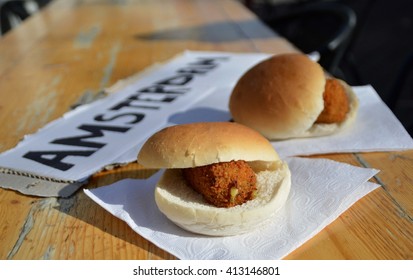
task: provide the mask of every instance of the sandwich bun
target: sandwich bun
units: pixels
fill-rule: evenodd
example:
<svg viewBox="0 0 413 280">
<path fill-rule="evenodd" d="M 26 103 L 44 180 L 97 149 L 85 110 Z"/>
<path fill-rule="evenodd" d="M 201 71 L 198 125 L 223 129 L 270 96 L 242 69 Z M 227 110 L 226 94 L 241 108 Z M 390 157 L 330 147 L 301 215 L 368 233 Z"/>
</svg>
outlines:
<svg viewBox="0 0 413 280">
<path fill-rule="evenodd" d="M 178 226 L 191 232 L 213 236 L 224 236 L 241 234 L 252 231 L 267 223 L 284 205 L 290 192 L 291 182 L 291 175 L 287 164 L 281 160 L 269 141 L 257 132 L 241 124 L 226 122 L 211 122 L 209 123 L 195 123 L 168 127 L 156 133 L 147 140 L 138 154 L 138 162 L 148 168 L 162 168 L 166 169 L 155 187 L 155 201 L 159 209 L 164 215 Z M 217 163 L 236 161 L 245 161 L 255 173 L 257 181 L 257 191 L 255 197 L 242 204 L 227 208 L 214 206 L 206 201 L 202 195 L 189 186 L 182 174 L 182 169 L 209 165 Z"/>
<path fill-rule="evenodd" d="M 342 86 L 348 101 L 348 109 L 343 120 L 335 123 L 318 123 L 317 119 L 325 107 L 323 96 L 325 90 L 327 77 L 319 63 L 312 61 L 306 54 L 290 53 L 273 56 L 257 64 L 248 70 L 244 74 L 237 82 L 231 94 L 229 105 L 229 109 L 235 121 L 255 129 L 267 138 L 272 140 L 329 135 L 345 128 L 355 120 L 358 108 L 358 101 L 351 87 L 341 80 L 337 80 Z"/>
</svg>

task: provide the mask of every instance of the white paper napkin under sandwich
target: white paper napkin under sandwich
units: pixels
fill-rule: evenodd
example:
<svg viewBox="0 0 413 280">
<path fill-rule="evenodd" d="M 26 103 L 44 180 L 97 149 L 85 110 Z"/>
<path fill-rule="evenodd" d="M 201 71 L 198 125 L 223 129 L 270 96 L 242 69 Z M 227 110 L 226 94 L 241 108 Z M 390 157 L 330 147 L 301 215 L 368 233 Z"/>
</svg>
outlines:
<svg viewBox="0 0 413 280">
<path fill-rule="evenodd" d="M 136 232 L 151 242 L 180 259 L 278 259 L 282 258 L 304 243 L 336 219 L 339 215 L 364 196 L 378 187 L 378 185 L 367 181 L 379 171 L 373 169 L 356 167 L 351 165 L 323 159 L 287 158 L 292 175 L 292 185 L 289 197 L 284 207 L 269 225 L 247 234 L 229 237 L 209 237 L 190 233 L 178 227 L 167 219 L 157 208 L 154 199 L 154 187 L 162 172 L 160 171 L 150 178 L 146 180 L 125 179 L 109 186 L 84 191 L 91 199 L 115 216 L 124 221 Z"/>
</svg>

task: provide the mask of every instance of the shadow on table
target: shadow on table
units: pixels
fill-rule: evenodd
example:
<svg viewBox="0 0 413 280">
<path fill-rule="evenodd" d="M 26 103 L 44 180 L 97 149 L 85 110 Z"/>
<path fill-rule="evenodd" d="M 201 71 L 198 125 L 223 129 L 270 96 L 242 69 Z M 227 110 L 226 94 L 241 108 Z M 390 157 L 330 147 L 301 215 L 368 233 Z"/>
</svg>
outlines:
<svg viewBox="0 0 413 280">
<path fill-rule="evenodd" d="M 114 241 L 110 248 L 104 247 L 101 249 L 116 252 L 117 247 L 122 247 L 128 244 L 132 244 L 137 247 L 141 248 L 143 251 L 147 251 L 150 259 L 153 259 L 157 257 L 167 259 L 171 257 L 163 250 L 154 245 L 132 230 L 127 224 L 127 223 L 115 217 L 100 206 L 92 201 L 83 191 L 79 191 L 77 194 L 69 198 L 59 198 L 59 206 L 56 206 L 55 209 L 74 218 L 82 221 L 105 233 L 115 237 L 122 241 Z M 89 238 L 90 242 L 101 244 L 105 241 L 103 239 L 109 239 L 101 233 L 97 235 Z M 131 248 L 122 255 L 127 259 L 129 254 L 131 257 L 136 254 L 133 248 Z M 76 240 L 76 236 L 68 236 L 68 239 L 73 238 L 73 243 L 76 243 L 80 240 Z M 112 253 L 113 259 L 118 259 L 114 256 L 122 254 Z M 126 244 L 123 245 L 123 240 Z M 71 242 L 70 240 L 65 242 Z M 155 257 L 150 257 L 152 255 Z"/>
<path fill-rule="evenodd" d="M 220 110 L 212 108 L 204 107 L 198 107 L 196 108 L 190 109 L 184 112 L 180 112 L 172 115 L 169 117 L 168 121 L 173 124 L 183 124 L 197 122 L 223 122 L 231 120 L 231 115 L 228 111 Z"/>
<path fill-rule="evenodd" d="M 274 32 L 257 20 L 246 21 L 222 22 L 185 28 L 172 28 L 152 33 L 135 35 L 135 38 L 141 40 L 191 40 L 216 43 L 224 42 L 228 42 L 249 39 L 267 39 L 274 38 Z"/>
</svg>

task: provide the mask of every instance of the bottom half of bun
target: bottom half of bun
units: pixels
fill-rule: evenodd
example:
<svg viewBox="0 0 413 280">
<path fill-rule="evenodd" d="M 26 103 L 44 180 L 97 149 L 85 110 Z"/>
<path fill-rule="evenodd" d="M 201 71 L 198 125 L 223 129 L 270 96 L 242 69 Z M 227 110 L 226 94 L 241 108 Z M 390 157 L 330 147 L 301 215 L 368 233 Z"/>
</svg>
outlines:
<svg viewBox="0 0 413 280">
<path fill-rule="evenodd" d="M 283 207 L 289 195 L 291 184 L 291 174 L 287 164 L 282 162 L 277 169 L 260 171 L 256 172 L 257 178 L 257 196 L 253 199 L 241 205 L 228 208 L 222 208 L 216 207 L 205 202 L 201 195 L 188 186 L 183 178 L 179 169 L 167 169 L 157 184 L 155 191 L 155 201 L 160 211 L 169 219 L 177 225 L 182 228 L 195 233 L 213 236 L 228 236 L 246 233 L 257 229 L 262 225 L 270 221 L 273 216 Z"/>
<path fill-rule="evenodd" d="M 337 132 L 344 129 L 350 125 L 355 121 L 358 111 L 359 107 L 359 103 L 357 97 L 354 92 L 352 88 L 343 81 L 339 80 L 344 88 L 347 95 L 349 106 L 349 110 L 343 122 L 337 123 L 314 123 L 312 127 L 308 130 L 304 132 L 297 137 L 313 137 L 329 135 Z"/>
</svg>

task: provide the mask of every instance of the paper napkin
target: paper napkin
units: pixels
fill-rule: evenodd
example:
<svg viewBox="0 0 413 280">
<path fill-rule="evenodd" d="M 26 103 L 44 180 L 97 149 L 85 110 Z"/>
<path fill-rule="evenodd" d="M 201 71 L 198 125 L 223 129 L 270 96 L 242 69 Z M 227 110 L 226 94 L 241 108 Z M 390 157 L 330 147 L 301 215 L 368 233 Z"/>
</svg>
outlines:
<svg viewBox="0 0 413 280">
<path fill-rule="evenodd" d="M 94 201 L 115 216 L 124 221 L 136 232 L 148 240 L 180 259 L 281 259 L 312 237 L 333 221 L 342 213 L 358 200 L 379 186 L 367 181 L 378 172 L 377 170 L 358 167 L 325 159 L 287 158 L 292 175 L 292 183 L 290 195 L 284 207 L 269 225 L 247 234 L 229 237 L 209 237 L 190 233 L 178 227 L 167 219 L 157 208 L 154 199 L 154 187 L 162 172 L 162 170 L 147 180 L 126 179 L 108 186 L 84 191 Z"/>
</svg>

